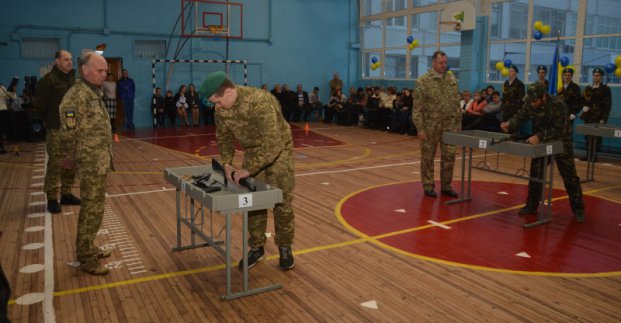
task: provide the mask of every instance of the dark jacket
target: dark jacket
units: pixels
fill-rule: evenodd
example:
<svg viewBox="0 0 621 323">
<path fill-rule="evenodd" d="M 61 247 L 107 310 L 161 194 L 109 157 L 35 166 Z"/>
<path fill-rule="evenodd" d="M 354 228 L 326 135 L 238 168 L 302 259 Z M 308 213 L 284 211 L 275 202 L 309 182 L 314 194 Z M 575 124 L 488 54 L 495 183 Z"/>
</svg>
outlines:
<svg viewBox="0 0 621 323">
<path fill-rule="evenodd" d="M 59 129 L 60 125 L 59 107 L 66 92 L 74 85 L 76 80 L 75 75 L 75 70 L 72 70 L 68 73 L 64 73 L 56 66 L 54 66 L 51 71 L 38 81 L 36 88 L 35 107 L 40 116 L 48 129 Z"/>
<path fill-rule="evenodd" d="M 122 100 L 132 100 L 134 99 L 135 91 L 135 85 L 133 79 L 129 78 L 121 78 L 121 79 L 117 81 L 117 97 Z"/>
</svg>

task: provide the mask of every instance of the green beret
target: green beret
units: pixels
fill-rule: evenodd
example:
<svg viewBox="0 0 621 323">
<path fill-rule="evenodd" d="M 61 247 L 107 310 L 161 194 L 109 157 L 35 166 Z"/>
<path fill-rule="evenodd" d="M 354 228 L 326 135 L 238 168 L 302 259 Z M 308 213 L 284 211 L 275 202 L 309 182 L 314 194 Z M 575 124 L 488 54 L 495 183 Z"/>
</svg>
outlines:
<svg viewBox="0 0 621 323">
<path fill-rule="evenodd" d="M 533 99 L 535 99 L 543 97 L 546 92 L 545 86 L 540 82 L 536 82 L 534 83 L 529 85 L 527 89 L 527 95 L 524 99 L 526 103 L 530 103 Z"/>
<path fill-rule="evenodd" d="M 592 74 L 599 73 L 602 77 L 605 74 L 603 70 L 600 68 L 596 68 L 594 69 Z"/>
<path fill-rule="evenodd" d="M 572 68 L 564 68 L 563 70 L 563 74 L 568 73 L 570 73 L 572 76 L 574 73 L 574 69 Z"/>
<path fill-rule="evenodd" d="M 509 69 L 514 69 L 516 73 L 519 73 L 519 70 L 517 66 L 513 64 L 512 63 L 509 67 Z"/>
<path fill-rule="evenodd" d="M 226 74 L 221 71 L 217 71 L 219 72 L 214 72 L 209 74 L 206 79 L 203 83 L 199 91 L 198 91 L 201 96 L 208 99 L 215 93 L 227 78 Z"/>
<path fill-rule="evenodd" d="M 539 65 L 537 68 L 537 72 L 542 71 L 542 70 L 547 73 L 547 69 L 546 66 L 542 65 Z"/>
</svg>

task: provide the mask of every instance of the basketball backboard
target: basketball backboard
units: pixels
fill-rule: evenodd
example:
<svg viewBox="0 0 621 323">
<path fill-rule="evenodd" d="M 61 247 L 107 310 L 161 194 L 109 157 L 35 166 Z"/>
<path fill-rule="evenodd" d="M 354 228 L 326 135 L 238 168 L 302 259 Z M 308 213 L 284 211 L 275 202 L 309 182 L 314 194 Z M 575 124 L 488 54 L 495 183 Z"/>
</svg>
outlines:
<svg viewBox="0 0 621 323">
<path fill-rule="evenodd" d="M 243 39 L 243 4 L 235 2 L 229 2 L 202 0 L 181 0 L 182 30 L 182 37 L 228 38 Z"/>
</svg>

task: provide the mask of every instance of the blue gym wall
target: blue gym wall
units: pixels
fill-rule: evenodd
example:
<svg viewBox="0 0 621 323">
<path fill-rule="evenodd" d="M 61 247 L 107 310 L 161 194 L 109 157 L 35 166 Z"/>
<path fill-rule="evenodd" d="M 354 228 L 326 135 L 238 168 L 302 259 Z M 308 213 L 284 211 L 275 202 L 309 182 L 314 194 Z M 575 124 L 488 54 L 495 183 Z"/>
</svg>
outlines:
<svg viewBox="0 0 621 323">
<path fill-rule="evenodd" d="M 346 84 L 354 83 L 359 79 L 358 44 L 358 0 L 245 0 L 240 2 L 244 4 L 244 40 L 230 40 L 227 57 L 226 41 L 195 38 L 188 40 L 177 59 L 239 59 L 249 61 L 248 74 L 249 85 L 256 86 L 267 83 L 271 89 L 275 83 L 287 84 L 293 89 L 300 82 L 308 92 L 315 86 L 320 86 L 320 93 L 326 96 L 329 88 L 328 83 L 334 72 L 338 72 Z M 20 38 L 25 37 L 52 37 L 61 39 L 60 46 L 72 52 L 76 66 L 76 59 L 83 49 L 93 49 L 97 44 L 106 43 L 105 57 L 122 57 L 124 66 L 137 84 L 135 120 L 137 127 L 147 127 L 151 125 L 151 113 L 149 107 L 149 100 L 152 93 L 152 76 L 151 59 L 133 58 L 133 41 L 147 39 L 168 40 L 176 20 L 180 13 L 181 3 L 177 0 L 130 1 L 110 0 L 83 1 L 71 0 L 59 1 L 33 0 L 12 2 L 10 6 L 5 6 L 0 13 L 0 42 L 5 42 L 7 46 L 0 46 L 0 81 L 6 85 L 13 75 L 34 75 L 39 78 L 39 68 L 53 61 L 53 57 L 42 60 L 20 58 Z M 174 93 L 180 84 L 196 83 L 199 87 L 207 73 L 204 67 L 177 64 L 169 84 Z M 167 59 L 172 57 L 180 37 L 173 37 Z M 158 66 L 158 87 L 165 79 L 163 68 Z M 24 82 L 20 81 L 18 93 L 23 89 Z M 178 25 L 174 34 L 179 36 L 180 30 Z"/>
</svg>

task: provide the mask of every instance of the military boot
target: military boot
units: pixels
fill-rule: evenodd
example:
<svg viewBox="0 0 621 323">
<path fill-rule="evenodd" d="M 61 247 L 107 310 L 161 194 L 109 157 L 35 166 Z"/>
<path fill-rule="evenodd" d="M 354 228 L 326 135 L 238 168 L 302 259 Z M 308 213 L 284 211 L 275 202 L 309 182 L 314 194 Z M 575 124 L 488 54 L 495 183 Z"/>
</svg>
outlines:
<svg viewBox="0 0 621 323">
<path fill-rule="evenodd" d="M 112 252 L 112 250 L 107 250 L 101 249 L 97 252 L 96 257 L 97 255 L 97 259 L 107 258 L 111 256 Z"/>
<path fill-rule="evenodd" d="M 248 269 L 252 268 L 254 266 L 260 261 L 261 261 L 265 259 L 264 254 L 265 254 L 263 245 L 262 247 L 255 248 L 251 248 L 249 252 L 248 253 L 247 259 L 248 263 Z M 243 258 L 239 263 L 239 269 L 243 271 Z"/>
<path fill-rule="evenodd" d="M 109 270 L 108 268 L 100 264 L 96 259 L 92 259 L 84 262 L 80 261 L 80 269 L 85 272 L 94 275 L 104 275 L 108 274 Z"/>
<path fill-rule="evenodd" d="M 60 203 L 63 205 L 80 205 L 81 203 L 81 199 L 77 197 L 72 194 L 65 194 L 61 196 Z"/>
<path fill-rule="evenodd" d="M 527 206 L 522 207 L 518 212 L 518 215 L 522 216 L 525 215 L 529 215 L 536 214 L 537 212 L 537 208 L 526 205 Z"/>
<path fill-rule="evenodd" d="M 57 200 L 48 200 L 47 203 L 47 209 L 50 213 L 55 214 L 61 213 L 62 209 L 60 205 Z"/>
<path fill-rule="evenodd" d="M 279 265 L 281 270 L 286 270 L 293 269 L 295 266 L 295 261 L 293 257 L 291 248 L 289 247 L 279 247 L 279 251 L 280 257 Z"/>
</svg>

